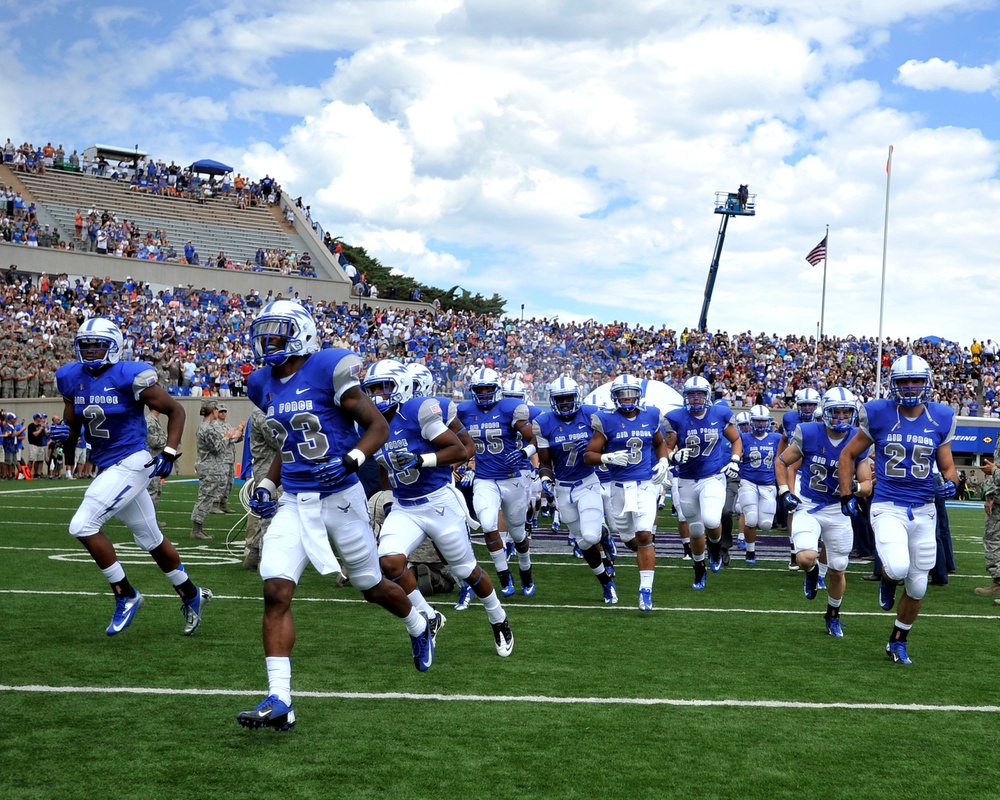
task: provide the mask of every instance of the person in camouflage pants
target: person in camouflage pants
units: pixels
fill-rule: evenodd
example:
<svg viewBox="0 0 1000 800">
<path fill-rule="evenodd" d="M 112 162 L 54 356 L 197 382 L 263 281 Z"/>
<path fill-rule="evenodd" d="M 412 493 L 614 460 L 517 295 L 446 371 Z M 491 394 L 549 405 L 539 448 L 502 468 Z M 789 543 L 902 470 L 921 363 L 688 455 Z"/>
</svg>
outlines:
<svg viewBox="0 0 1000 800">
<path fill-rule="evenodd" d="M 995 466 L 1000 457 L 1000 437 L 997 437 L 992 463 L 987 459 L 984 466 L 987 478 L 984 488 L 984 505 L 986 517 L 984 531 L 984 552 L 987 569 L 994 581 L 988 586 L 975 588 L 975 594 L 979 596 L 993 597 L 995 605 L 1000 605 L 1000 470 Z"/>
<path fill-rule="evenodd" d="M 166 432 L 159 420 L 160 413 L 152 409 L 147 409 L 146 417 L 147 431 L 146 445 L 151 455 L 155 458 L 166 446 L 167 439 Z M 161 495 L 163 479 L 159 477 L 153 477 L 146 487 L 155 508 L 158 504 Z"/>
<path fill-rule="evenodd" d="M 198 540 L 212 540 L 212 536 L 203 530 L 203 524 L 210 511 L 218 504 L 227 485 L 228 477 L 228 464 L 227 457 L 228 445 L 221 428 L 216 422 L 218 415 L 216 401 L 210 399 L 202 403 L 200 412 L 203 418 L 196 434 L 197 449 L 195 467 L 199 480 L 199 492 L 192 514 L 192 525 L 191 538 Z"/>
<path fill-rule="evenodd" d="M 243 426 L 232 426 L 228 420 L 228 407 L 222 403 L 218 403 L 218 413 L 217 424 L 222 431 L 227 445 L 226 458 L 228 473 L 228 479 L 220 497 L 218 504 L 210 513 L 232 514 L 237 512 L 229 507 L 229 501 L 235 481 L 235 465 L 237 457 L 237 447 L 243 438 Z"/>
<path fill-rule="evenodd" d="M 279 450 L 279 445 L 267 425 L 265 414 L 259 408 L 254 408 L 246 424 L 250 427 L 249 440 L 252 476 L 266 476 L 269 468 Z M 250 513 L 247 520 L 244 562 L 244 569 L 255 570 L 259 567 L 262 539 L 270 523 L 270 519 L 261 519 Z M 283 491 L 279 485 L 273 497 L 276 501 Z"/>
</svg>

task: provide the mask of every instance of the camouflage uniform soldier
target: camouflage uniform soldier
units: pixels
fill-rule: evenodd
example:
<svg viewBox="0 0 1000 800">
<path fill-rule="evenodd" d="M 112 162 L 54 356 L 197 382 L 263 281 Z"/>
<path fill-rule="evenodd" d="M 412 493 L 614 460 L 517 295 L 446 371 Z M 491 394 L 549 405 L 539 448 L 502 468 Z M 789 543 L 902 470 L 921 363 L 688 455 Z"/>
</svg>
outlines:
<svg viewBox="0 0 1000 800">
<path fill-rule="evenodd" d="M 235 479 L 235 468 L 237 444 L 242 439 L 242 431 L 228 423 L 228 409 L 226 405 L 218 403 L 218 417 L 216 422 L 223 434 L 225 440 L 226 448 L 224 459 L 228 465 L 228 479 L 225 486 L 220 495 L 218 505 L 209 513 L 232 514 L 237 512 L 229 507 L 229 499 L 231 495 Z"/>
<path fill-rule="evenodd" d="M 195 468 L 200 481 L 197 500 L 192 513 L 192 524 L 191 539 L 211 540 L 212 536 L 204 532 L 202 525 L 206 517 L 217 503 L 221 494 L 225 488 L 228 477 L 226 457 L 227 445 L 221 429 L 217 424 L 217 404 L 215 400 L 207 400 L 202 403 L 200 414 L 204 417 L 196 433 L 197 449 Z"/>
<path fill-rule="evenodd" d="M 986 460 L 984 470 L 988 476 L 984 486 L 985 511 L 986 515 L 984 531 L 984 552 L 987 570 L 994 580 L 990 586 L 975 588 L 975 595 L 993 597 L 995 605 L 1000 605 L 1000 470 L 996 465 L 1000 457 L 1000 437 L 997 438 L 992 462 Z"/>
<path fill-rule="evenodd" d="M 146 415 L 147 431 L 146 446 L 153 458 L 160 453 L 166 445 L 167 439 L 166 433 L 159 420 L 159 412 L 149 408 Z M 147 486 L 147 490 L 155 507 L 158 503 L 162 490 L 163 479 L 159 477 L 153 477 Z"/>
<path fill-rule="evenodd" d="M 247 423 L 250 429 L 249 442 L 251 457 L 251 473 L 257 478 L 264 477 L 279 450 L 278 444 L 269 428 L 267 427 L 265 413 L 255 407 Z M 259 566 L 262 540 L 271 520 L 258 518 L 251 513 L 247 519 L 245 554 L 243 564 L 245 569 L 256 570 Z M 280 485 L 271 497 L 276 500 L 282 494 L 282 489 Z"/>
<path fill-rule="evenodd" d="M 55 380 L 55 369 L 53 363 L 48 361 L 40 373 L 41 389 L 42 396 L 49 397 L 53 397 L 57 396 Z"/>
<path fill-rule="evenodd" d="M 0 371 L 0 396 L 6 399 L 10 399 L 14 397 L 14 393 L 15 376 L 16 372 L 12 362 L 8 357 Z"/>
<path fill-rule="evenodd" d="M 27 367 L 22 365 L 16 369 L 14 377 L 15 383 L 14 392 L 15 398 L 23 398 L 27 397 L 28 388 L 31 377 L 35 373 Z"/>
<path fill-rule="evenodd" d="M 31 371 L 28 382 L 26 397 L 39 397 L 41 393 L 40 388 L 39 367 L 35 367 Z M 43 363 L 40 356 L 30 362 L 33 364 L 39 364 Z"/>
</svg>

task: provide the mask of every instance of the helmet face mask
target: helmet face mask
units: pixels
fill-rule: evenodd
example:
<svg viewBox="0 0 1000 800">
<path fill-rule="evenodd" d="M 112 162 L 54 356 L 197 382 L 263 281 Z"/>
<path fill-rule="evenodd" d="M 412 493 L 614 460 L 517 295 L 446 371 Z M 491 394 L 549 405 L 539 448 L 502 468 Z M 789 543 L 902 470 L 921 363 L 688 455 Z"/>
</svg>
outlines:
<svg viewBox="0 0 1000 800">
<path fill-rule="evenodd" d="M 307 355 L 319 351 L 318 335 L 314 320 L 303 307 L 290 301 L 273 301 L 263 308 L 257 318 L 252 322 L 250 330 L 251 345 L 256 358 L 267 365 L 275 366 L 285 363 L 290 357 Z"/>
<path fill-rule="evenodd" d="M 517 399 L 527 403 L 527 390 L 525 384 L 521 381 L 517 379 L 512 379 L 505 382 L 502 386 L 502 397 L 506 398 Z"/>
<path fill-rule="evenodd" d="M 487 368 L 482 368 L 474 374 L 469 387 L 476 403 L 481 408 L 488 409 L 495 405 L 501 398 L 501 387 L 498 374 L 494 370 Z"/>
<path fill-rule="evenodd" d="M 815 389 L 807 388 L 797 393 L 796 402 L 797 410 L 799 415 L 800 421 L 809 422 L 814 420 L 821 400 L 819 393 Z"/>
<path fill-rule="evenodd" d="M 102 318 L 94 318 L 84 323 L 75 336 L 74 349 L 77 359 L 88 371 L 94 371 L 119 362 L 124 348 L 124 338 L 119 328 L 112 321 Z"/>
<path fill-rule="evenodd" d="M 414 397 L 432 397 L 434 394 L 435 384 L 433 375 L 428 367 L 422 364 L 413 363 L 407 367 L 412 380 L 412 392 Z"/>
<path fill-rule="evenodd" d="M 642 397 L 642 388 L 637 379 L 629 375 L 621 375 L 613 381 L 610 390 L 612 402 L 615 408 L 625 414 L 630 414 L 638 410 Z"/>
<path fill-rule="evenodd" d="M 685 381 L 682 388 L 682 393 L 685 407 L 690 413 L 699 414 L 703 412 L 707 409 L 709 403 L 708 398 L 711 390 L 711 386 L 706 378 L 698 376 L 693 376 Z"/>
<path fill-rule="evenodd" d="M 574 416 L 580 408 L 581 404 L 579 385 L 572 378 L 561 377 L 550 387 L 549 394 L 550 404 L 554 413 L 562 419 L 568 419 Z"/>
<path fill-rule="evenodd" d="M 756 435 L 763 435 L 771 432 L 772 428 L 772 421 L 769 410 L 765 406 L 757 405 L 752 407 L 749 413 L 751 421 L 752 432 Z"/>
<path fill-rule="evenodd" d="M 858 423 L 858 411 L 856 398 L 849 390 L 838 387 L 830 389 L 826 392 L 823 399 L 822 418 L 824 425 L 830 430 L 837 433 L 845 433 Z"/>
<path fill-rule="evenodd" d="M 404 403 L 412 397 L 413 382 L 409 372 L 398 363 L 390 360 L 382 360 L 371 366 L 366 374 L 363 384 L 364 389 L 379 411 L 383 413 Z"/>
<path fill-rule="evenodd" d="M 889 377 L 890 391 L 890 397 L 898 406 L 912 408 L 922 405 L 930 400 L 933 387 L 933 377 L 928 363 L 922 357 L 909 355 L 899 358 L 892 364 Z"/>
<path fill-rule="evenodd" d="M 750 414 L 748 411 L 738 412 L 736 416 L 735 421 L 737 428 L 741 433 L 751 433 L 752 424 Z"/>
</svg>

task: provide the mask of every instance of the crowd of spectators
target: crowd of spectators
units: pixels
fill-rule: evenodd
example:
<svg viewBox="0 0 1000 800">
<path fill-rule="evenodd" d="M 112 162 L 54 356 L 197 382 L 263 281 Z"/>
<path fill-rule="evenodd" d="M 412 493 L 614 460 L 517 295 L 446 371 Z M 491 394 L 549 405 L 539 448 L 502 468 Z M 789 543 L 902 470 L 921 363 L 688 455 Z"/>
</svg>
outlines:
<svg viewBox="0 0 1000 800">
<path fill-rule="evenodd" d="M 434 372 L 440 393 L 462 398 L 472 373 L 485 366 L 524 381 L 535 400 L 545 401 L 549 383 L 566 374 L 589 391 L 623 373 L 664 381 L 677 388 L 688 375 L 699 374 L 710 380 L 716 397 L 743 408 L 760 402 L 776 410 L 790 407 L 797 389 L 845 385 L 864 399 L 874 398 L 877 348 L 875 339 L 855 336 L 814 338 L 779 334 L 682 331 L 618 322 L 607 323 L 489 317 L 439 308 L 376 310 L 362 303 L 333 304 L 296 293 L 240 294 L 189 286 L 156 292 L 130 279 L 118 284 L 107 277 L 71 280 L 64 274 L 32 280 L 11 268 L 4 274 L 0 306 L 0 397 L 54 396 L 54 369 L 73 358 L 73 336 L 80 323 L 92 316 L 105 316 L 117 322 L 126 336 L 126 358 L 152 362 L 168 390 L 178 394 L 242 396 L 253 362 L 245 333 L 256 310 L 271 299 L 289 299 L 303 304 L 314 316 L 324 345 L 351 348 L 369 361 L 385 358 L 422 361 Z M 998 358 L 992 339 L 966 346 L 957 343 L 889 338 L 883 344 L 883 384 L 892 360 L 905 352 L 921 355 L 931 363 L 935 374 L 934 399 L 951 405 L 960 416 L 1000 417 L 1000 400 L 996 389 Z"/>
<path fill-rule="evenodd" d="M 93 204 L 88 210 L 76 209 L 73 235 L 66 235 L 39 222 L 35 204 L 24 200 L 19 191 L 0 182 L 0 239 L 12 243 L 154 261 L 168 261 L 236 270 L 267 272 L 304 277 L 317 277 L 309 254 L 272 248 L 258 248 L 253 260 L 228 257 L 223 251 L 217 256 L 202 256 L 192 242 L 176 247 L 169 241 L 166 229 L 144 230 L 112 209 L 99 209 Z M 47 169 L 55 167 L 128 183 L 130 190 L 138 193 L 189 199 L 204 203 L 213 198 L 226 200 L 241 208 L 278 204 L 283 196 L 280 184 L 268 175 L 256 181 L 232 172 L 204 178 L 197 172 L 145 156 L 120 161 L 112 167 L 103 157 L 93 160 L 74 151 L 67 157 L 61 143 L 56 149 L 49 143 L 43 148 L 27 143 L 15 147 L 8 137 L 2 152 L 3 161 L 15 171 L 44 174 Z M 294 225 L 294 214 L 286 203 L 286 221 Z"/>
</svg>

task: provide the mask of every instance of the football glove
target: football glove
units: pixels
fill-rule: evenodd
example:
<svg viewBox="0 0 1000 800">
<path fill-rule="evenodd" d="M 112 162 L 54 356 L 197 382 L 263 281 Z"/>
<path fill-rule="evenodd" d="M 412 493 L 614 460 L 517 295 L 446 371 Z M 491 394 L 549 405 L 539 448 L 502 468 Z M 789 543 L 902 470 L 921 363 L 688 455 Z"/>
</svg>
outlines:
<svg viewBox="0 0 1000 800">
<path fill-rule="evenodd" d="M 503 457 L 507 466 L 513 469 L 518 469 L 527 462 L 527 456 L 523 449 L 519 449 L 506 453 Z"/>
<path fill-rule="evenodd" d="M 51 440 L 58 443 L 63 442 L 70 436 L 70 428 L 68 424 L 64 423 L 56 423 L 51 426 L 50 431 L 50 436 Z"/>
<path fill-rule="evenodd" d="M 850 517 L 857 517 L 860 513 L 860 509 L 856 498 L 852 495 L 848 495 L 840 497 L 842 515 L 843 514 Z"/>
<path fill-rule="evenodd" d="M 652 480 L 655 484 L 662 485 L 667 481 L 669 474 L 669 462 L 667 458 L 662 458 L 653 466 L 652 475 Z"/>
<path fill-rule="evenodd" d="M 956 487 L 953 481 L 948 480 L 939 486 L 935 486 L 934 494 L 936 498 L 943 499 L 949 499 L 956 496 Z"/>
<path fill-rule="evenodd" d="M 327 487 L 336 485 L 348 474 L 356 471 L 359 463 L 348 453 L 342 457 L 333 457 L 326 461 L 316 465 L 313 469 L 313 474 L 320 485 Z"/>
<path fill-rule="evenodd" d="M 412 452 L 404 450 L 390 452 L 388 458 L 390 464 L 394 470 L 402 472 L 414 467 L 419 467 L 419 459 L 418 455 Z"/>
<path fill-rule="evenodd" d="M 734 480 L 739 477 L 740 469 L 740 464 L 738 460 L 730 459 L 723 468 L 722 473 L 726 478 L 728 480 Z"/>
<path fill-rule="evenodd" d="M 262 519 L 269 519 L 275 515 L 277 508 L 277 501 L 273 499 L 270 491 L 265 488 L 258 488 L 253 493 L 250 499 L 249 504 L 250 513 Z"/>
<path fill-rule="evenodd" d="M 544 477 L 541 480 L 541 491 L 544 497 L 550 501 L 554 499 L 554 483 L 552 478 Z"/>
<path fill-rule="evenodd" d="M 474 469 L 469 468 L 460 476 L 459 484 L 464 487 L 472 487 L 475 476 L 475 472 Z"/>
<path fill-rule="evenodd" d="M 144 468 L 152 467 L 151 478 L 157 477 L 164 478 L 168 477 L 172 471 L 174 463 L 180 454 L 172 449 L 168 447 L 145 464 Z"/>
<path fill-rule="evenodd" d="M 670 459 L 673 463 L 678 465 L 685 464 L 690 458 L 693 452 L 691 448 L 684 447 L 678 448 L 671 454 Z"/>
<path fill-rule="evenodd" d="M 801 502 L 799 498 L 786 488 L 784 491 L 779 490 L 778 498 L 783 504 L 787 511 L 793 511 L 798 508 Z"/>
<path fill-rule="evenodd" d="M 601 454 L 601 463 L 605 465 L 619 466 L 620 467 L 627 466 L 629 462 L 627 451 L 617 451 L 615 452 Z"/>
</svg>

